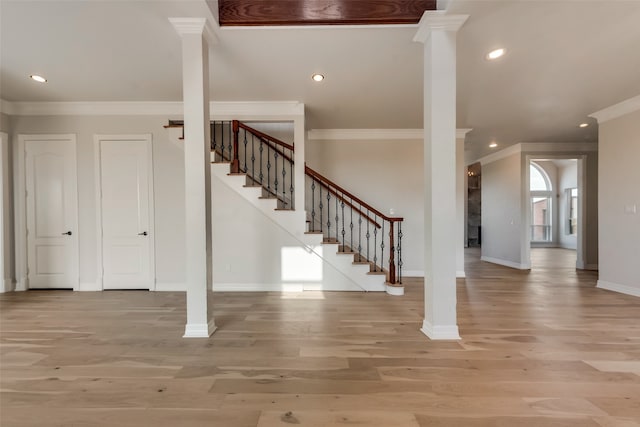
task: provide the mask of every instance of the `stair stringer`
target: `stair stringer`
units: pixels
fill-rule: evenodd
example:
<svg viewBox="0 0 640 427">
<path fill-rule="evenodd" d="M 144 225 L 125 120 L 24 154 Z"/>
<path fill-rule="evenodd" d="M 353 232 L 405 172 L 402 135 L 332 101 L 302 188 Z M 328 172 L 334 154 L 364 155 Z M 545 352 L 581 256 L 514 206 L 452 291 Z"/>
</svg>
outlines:
<svg viewBox="0 0 640 427">
<path fill-rule="evenodd" d="M 251 205 L 295 240 L 299 248 L 305 251 L 296 255 L 302 257 L 300 262 L 313 262 L 308 259 L 304 261 L 305 253 L 315 258 L 319 258 L 323 263 L 323 278 L 321 282 L 306 282 L 286 285 L 286 290 L 310 290 L 385 291 L 385 276 L 367 274 L 370 266 L 353 264 L 353 255 L 338 253 L 338 243 L 322 243 L 322 234 L 305 234 L 306 222 L 306 215 L 304 211 L 276 210 L 277 199 L 261 199 L 262 189 L 258 187 L 245 187 L 246 179 L 245 175 L 229 175 L 229 163 L 212 163 L 211 167 L 212 181 L 212 187 L 216 185 L 214 180 L 218 180 Z M 252 289 L 251 285 L 243 289 L 239 286 L 227 285 L 213 282 L 215 290 L 280 290 L 285 288 L 277 289 L 277 284 L 272 285 L 273 289 Z M 214 210 L 216 196 L 214 192 Z"/>
</svg>

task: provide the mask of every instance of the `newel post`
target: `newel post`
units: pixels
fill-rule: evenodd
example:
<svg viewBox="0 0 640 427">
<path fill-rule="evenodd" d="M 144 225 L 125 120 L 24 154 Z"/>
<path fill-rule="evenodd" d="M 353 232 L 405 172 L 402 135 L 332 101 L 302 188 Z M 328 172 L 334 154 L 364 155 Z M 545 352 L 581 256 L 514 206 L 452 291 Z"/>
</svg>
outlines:
<svg viewBox="0 0 640 427">
<path fill-rule="evenodd" d="M 239 171 L 238 143 L 239 141 L 239 121 L 234 119 L 232 123 L 233 137 L 233 155 L 231 163 L 231 173 L 238 173 Z"/>
</svg>

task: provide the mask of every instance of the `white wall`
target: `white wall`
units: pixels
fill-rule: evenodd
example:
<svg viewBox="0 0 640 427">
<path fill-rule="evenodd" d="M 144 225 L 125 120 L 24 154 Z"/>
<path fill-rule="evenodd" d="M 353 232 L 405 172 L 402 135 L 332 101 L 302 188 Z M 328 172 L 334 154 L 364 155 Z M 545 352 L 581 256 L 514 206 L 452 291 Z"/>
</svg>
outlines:
<svg viewBox="0 0 640 427">
<path fill-rule="evenodd" d="M 636 111 L 600 124 L 599 133 L 599 176 L 600 196 L 598 205 L 599 213 L 599 269 L 600 273 L 598 286 L 634 295 L 640 296 L 640 180 L 637 176 L 638 162 L 640 158 L 640 111 Z"/>
<path fill-rule="evenodd" d="M 402 244 L 403 276 L 424 275 L 424 261 L 423 232 L 424 228 L 423 183 L 423 140 L 306 140 L 306 159 L 309 166 L 371 205 L 388 216 L 391 208 L 396 213 L 390 216 L 404 217 L 402 228 L 403 233 Z"/>
<path fill-rule="evenodd" d="M 96 265 L 97 241 L 95 179 L 94 149 L 93 134 L 134 134 L 151 133 L 153 137 L 153 154 L 155 205 L 156 279 L 159 288 L 170 287 L 177 283 L 184 283 L 184 234 L 185 230 L 184 217 L 184 153 L 178 142 L 169 140 L 170 131 L 161 127 L 168 122 L 165 116 L 14 116 L 11 121 L 13 134 L 12 143 L 16 142 L 18 134 L 44 133 L 49 134 L 72 133 L 77 135 L 78 189 L 80 265 L 80 283 L 95 283 L 97 276 Z"/>
<path fill-rule="evenodd" d="M 559 247 L 570 249 L 577 249 L 577 234 L 568 234 L 568 214 L 569 200 L 565 190 L 578 187 L 578 176 L 577 161 L 564 161 L 558 169 L 558 213 L 559 222 L 558 243 Z"/>
<path fill-rule="evenodd" d="M 521 200 L 522 182 L 521 154 L 519 152 L 489 163 L 482 163 L 482 204 L 481 211 L 482 243 L 481 252 L 483 260 L 517 268 L 530 268 L 524 260 L 521 246 L 521 230 L 523 226 L 523 213 Z"/>
</svg>

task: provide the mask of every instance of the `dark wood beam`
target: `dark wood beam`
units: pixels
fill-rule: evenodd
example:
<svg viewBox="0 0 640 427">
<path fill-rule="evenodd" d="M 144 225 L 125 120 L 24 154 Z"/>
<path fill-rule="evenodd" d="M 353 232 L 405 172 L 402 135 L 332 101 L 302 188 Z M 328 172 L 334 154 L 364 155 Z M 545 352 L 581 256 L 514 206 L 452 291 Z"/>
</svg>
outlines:
<svg viewBox="0 0 640 427">
<path fill-rule="evenodd" d="M 424 11 L 436 9 L 436 0 L 219 0 L 219 18 L 221 26 L 266 26 L 289 25 L 355 25 L 390 24 L 413 24 L 418 23 Z"/>
</svg>

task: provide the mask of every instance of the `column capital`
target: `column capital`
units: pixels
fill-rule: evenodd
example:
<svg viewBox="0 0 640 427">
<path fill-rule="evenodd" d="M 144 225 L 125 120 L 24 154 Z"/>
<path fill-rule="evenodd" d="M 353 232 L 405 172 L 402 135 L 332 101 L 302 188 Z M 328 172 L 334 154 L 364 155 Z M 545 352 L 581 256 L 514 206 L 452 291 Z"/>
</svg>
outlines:
<svg viewBox="0 0 640 427">
<path fill-rule="evenodd" d="M 456 131 L 456 139 L 463 139 L 467 136 L 465 135 L 474 129 L 471 128 L 457 128 Z"/>
<path fill-rule="evenodd" d="M 419 23 L 418 29 L 412 41 L 424 43 L 429 37 L 432 31 L 448 31 L 457 32 L 467 20 L 470 15 L 449 15 L 445 14 L 445 11 L 425 11 Z"/>
<path fill-rule="evenodd" d="M 214 32 L 210 23 L 207 18 L 201 17 L 170 17 L 169 20 L 181 37 L 188 34 L 202 35 L 210 45 L 217 44 L 218 39 Z"/>
</svg>

